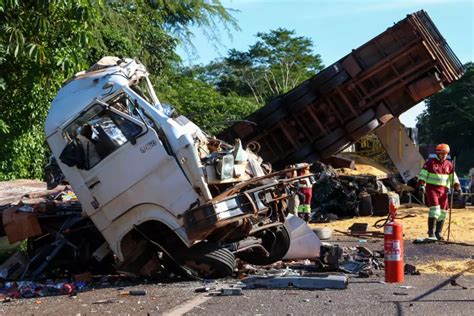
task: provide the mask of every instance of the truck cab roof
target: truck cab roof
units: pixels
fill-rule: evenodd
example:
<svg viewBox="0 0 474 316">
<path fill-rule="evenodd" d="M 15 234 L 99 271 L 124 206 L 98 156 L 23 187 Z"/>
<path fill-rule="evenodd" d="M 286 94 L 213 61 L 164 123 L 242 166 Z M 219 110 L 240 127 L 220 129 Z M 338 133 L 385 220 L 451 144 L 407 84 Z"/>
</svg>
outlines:
<svg viewBox="0 0 474 316">
<path fill-rule="evenodd" d="M 46 137 L 50 136 L 61 126 L 70 120 L 82 111 L 97 98 L 98 95 L 104 98 L 125 86 L 129 85 L 131 81 L 137 80 L 142 77 L 148 75 L 144 66 L 138 62 L 132 59 L 120 59 L 116 57 L 105 57 L 87 70 L 77 73 L 70 79 L 66 81 L 54 99 L 45 122 L 45 129 Z"/>
</svg>

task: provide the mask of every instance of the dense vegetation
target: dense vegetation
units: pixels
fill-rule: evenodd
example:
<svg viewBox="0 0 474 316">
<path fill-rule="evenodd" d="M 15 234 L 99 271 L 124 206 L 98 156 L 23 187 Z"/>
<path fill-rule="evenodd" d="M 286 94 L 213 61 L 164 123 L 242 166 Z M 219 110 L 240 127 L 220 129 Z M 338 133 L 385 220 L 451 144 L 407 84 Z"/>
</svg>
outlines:
<svg viewBox="0 0 474 316">
<path fill-rule="evenodd" d="M 216 32 L 218 24 L 227 28 L 238 28 L 231 10 L 224 8 L 219 1 L 167 1 L 163 0 L 135 1 L 96 1 L 92 0 L 68 1 L 0 0 L 0 89 L 2 96 L 0 103 L 0 180 L 19 178 L 41 178 L 49 152 L 44 138 L 43 124 L 51 102 L 62 82 L 76 72 L 87 68 L 103 56 L 133 57 L 144 63 L 152 74 L 161 101 L 173 104 L 179 112 L 190 117 L 209 133 L 215 133 L 231 123 L 254 111 L 272 96 L 282 93 L 304 80 L 315 70 L 320 68 L 320 57 L 311 53 L 312 42 L 284 29 L 258 34 L 260 40 L 247 52 L 230 51 L 229 57 L 206 66 L 187 68 L 181 66 L 179 57 L 175 51 L 179 43 L 191 44 L 191 26 L 203 28 L 212 40 L 218 39 Z M 249 74 L 256 78 L 255 86 L 238 87 L 239 80 Z M 281 66 L 285 66 L 285 80 L 268 82 L 268 76 L 283 75 Z M 225 78 L 215 71 L 217 65 L 223 65 L 222 71 L 226 73 Z M 241 63 L 247 63 L 244 70 Z"/>
</svg>

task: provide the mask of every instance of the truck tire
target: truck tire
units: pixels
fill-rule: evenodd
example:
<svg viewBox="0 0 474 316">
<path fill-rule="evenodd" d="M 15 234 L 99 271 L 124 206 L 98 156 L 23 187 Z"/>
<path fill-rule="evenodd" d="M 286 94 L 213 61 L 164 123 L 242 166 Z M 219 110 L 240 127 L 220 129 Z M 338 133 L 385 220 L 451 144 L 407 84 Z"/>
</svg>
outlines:
<svg viewBox="0 0 474 316">
<path fill-rule="evenodd" d="M 303 96 L 299 99 L 291 103 L 284 104 L 290 113 L 298 112 L 310 104 L 314 102 L 317 98 L 314 94 L 313 92 L 309 92 Z"/>
<path fill-rule="evenodd" d="M 349 79 L 349 76 L 345 70 L 342 70 L 342 71 L 332 78 L 327 82 L 320 86 L 316 89 L 321 95 L 325 95 L 339 86 Z"/>
<path fill-rule="evenodd" d="M 349 136 L 352 140 L 356 141 L 359 139 L 375 130 L 379 125 L 379 121 L 375 118 L 370 121 L 355 131 L 351 132 Z"/>
<path fill-rule="evenodd" d="M 292 154 L 286 159 L 287 163 L 293 164 L 294 163 L 304 162 L 311 163 L 320 159 L 320 156 L 316 149 L 309 145 L 307 145 Z"/>
<path fill-rule="evenodd" d="M 268 257 L 264 255 L 260 252 L 252 251 L 241 252 L 236 254 L 238 258 L 250 264 L 261 265 L 268 265 L 280 260 L 285 256 L 288 251 L 291 242 L 289 233 L 286 227 L 282 225 L 276 228 L 272 228 L 264 230 L 255 236 L 262 239 L 262 244 L 269 253 Z"/>
<path fill-rule="evenodd" d="M 345 130 L 349 133 L 351 133 L 370 122 L 375 116 L 375 112 L 372 110 L 368 110 L 357 117 L 345 125 Z"/>
<path fill-rule="evenodd" d="M 283 100 L 285 104 L 290 104 L 301 98 L 306 94 L 311 92 L 312 88 L 313 82 L 309 80 L 307 80 L 297 87 L 290 91 L 285 95 Z"/>
<path fill-rule="evenodd" d="M 394 118 L 393 114 L 390 111 L 383 103 L 381 103 L 377 106 L 376 111 L 376 116 L 379 121 L 383 124 L 387 123 L 392 119 Z"/>
<path fill-rule="evenodd" d="M 282 98 L 279 97 L 273 100 L 265 106 L 261 108 L 257 111 L 251 115 L 253 118 L 254 114 L 256 118 L 255 123 L 264 119 L 273 112 L 278 110 L 284 107 L 284 103 L 282 99 Z"/>
<path fill-rule="evenodd" d="M 229 276 L 233 273 L 235 262 L 235 257 L 232 252 L 227 249 L 218 246 L 217 244 L 209 242 L 202 242 L 184 251 L 176 258 L 181 261 L 183 265 L 197 272 L 200 277 L 214 279 Z"/>
<path fill-rule="evenodd" d="M 336 154 L 351 144 L 351 140 L 346 137 L 344 137 L 339 140 L 326 148 L 321 153 L 322 158 L 327 158 L 335 154 Z"/>
<path fill-rule="evenodd" d="M 336 142 L 342 137 L 345 135 L 345 131 L 341 128 L 338 128 L 333 131 L 319 140 L 314 143 L 314 147 L 318 149 L 320 151 L 327 147 Z"/>
<path fill-rule="evenodd" d="M 284 117 L 288 116 L 290 114 L 282 107 L 280 107 L 280 108 L 271 113 L 264 119 L 261 122 L 258 126 L 262 129 L 267 129 L 281 121 Z"/>
<path fill-rule="evenodd" d="M 324 69 L 315 76 L 312 80 L 314 84 L 315 87 L 321 86 L 323 85 L 334 77 L 343 70 L 343 68 L 341 64 L 337 62 Z"/>
</svg>

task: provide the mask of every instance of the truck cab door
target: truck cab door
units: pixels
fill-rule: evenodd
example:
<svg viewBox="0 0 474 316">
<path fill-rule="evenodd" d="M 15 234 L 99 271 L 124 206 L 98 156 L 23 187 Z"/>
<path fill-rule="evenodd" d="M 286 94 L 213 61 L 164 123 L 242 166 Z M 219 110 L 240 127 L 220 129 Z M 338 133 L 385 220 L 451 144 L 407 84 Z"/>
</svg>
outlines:
<svg viewBox="0 0 474 316">
<path fill-rule="evenodd" d="M 170 170 L 176 170 L 172 174 L 175 183 L 184 188 L 191 186 L 182 173 L 174 158 L 167 153 L 155 130 L 143 122 L 113 107 L 106 107 L 102 104 L 95 104 L 68 129 L 84 150 L 85 162 L 83 167 L 80 171 L 84 181 L 82 187 L 77 191 L 80 200 L 91 201 L 89 207 L 89 215 L 99 208 L 103 210 L 108 218 L 112 220 L 130 208 L 131 199 L 134 203 L 145 202 L 148 197 L 133 197 L 127 196 L 127 192 L 153 173 L 159 177 L 163 173 L 170 174 Z M 89 196 L 80 197 L 80 194 Z"/>
</svg>

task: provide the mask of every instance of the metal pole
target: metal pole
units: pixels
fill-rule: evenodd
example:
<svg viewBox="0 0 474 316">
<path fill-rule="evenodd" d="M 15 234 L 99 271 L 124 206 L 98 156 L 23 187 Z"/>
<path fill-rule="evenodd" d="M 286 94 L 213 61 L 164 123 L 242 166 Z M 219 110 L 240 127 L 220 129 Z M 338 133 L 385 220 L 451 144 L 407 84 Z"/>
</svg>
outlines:
<svg viewBox="0 0 474 316">
<path fill-rule="evenodd" d="M 454 189 L 453 191 L 454 183 L 454 178 L 456 162 L 456 157 L 454 157 L 453 160 L 453 171 L 451 175 L 450 176 L 451 179 L 450 184 L 451 189 L 450 204 L 449 210 L 448 229 L 448 233 L 447 240 L 449 243 L 450 237 L 450 229 L 452 212 Z"/>
</svg>

